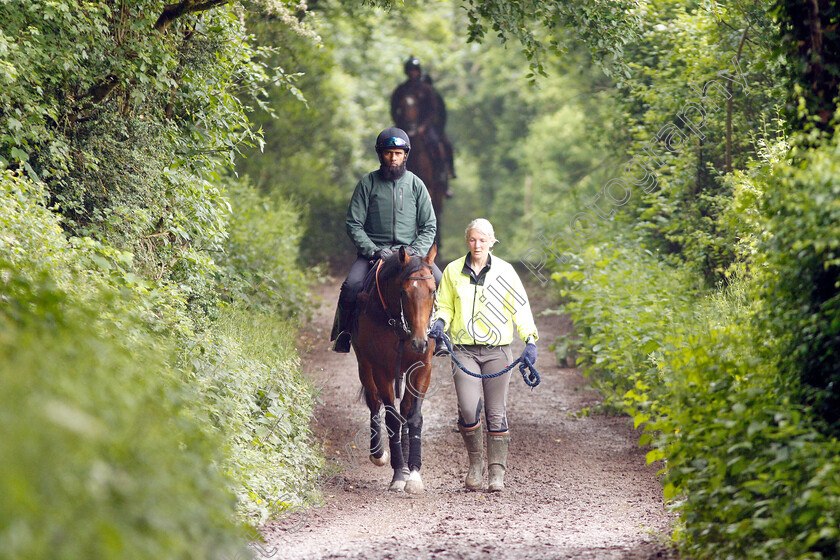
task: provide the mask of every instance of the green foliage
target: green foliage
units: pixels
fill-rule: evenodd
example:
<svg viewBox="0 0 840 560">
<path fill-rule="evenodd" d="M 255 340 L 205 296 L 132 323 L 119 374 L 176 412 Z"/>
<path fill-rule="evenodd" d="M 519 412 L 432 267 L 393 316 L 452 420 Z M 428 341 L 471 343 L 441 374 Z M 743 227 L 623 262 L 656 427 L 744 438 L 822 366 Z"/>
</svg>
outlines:
<svg viewBox="0 0 840 560">
<path fill-rule="evenodd" d="M 204 558 L 231 548 L 237 534 L 231 522 L 235 499 L 227 490 L 230 481 L 214 466 L 224 460 L 219 438 L 195 406 L 196 393 L 171 365 L 172 343 L 148 330 L 142 305 L 137 305 L 135 293 L 115 286 L 109 273 L 78 264 L 97 260 L 106 269 L 108 261 L 88 245 L 72 246 L 63 237 L 55 216 L 42 206 L 42 193 L 33 185 L 4 173 L 0 201 L 0 330 L 0 454 L 3 458 L 3 475 L 0 479 L 0 524 L 3 544 L 0 558 Z"/>
<path fill-rule="evenodd" d="M 323 465 L 323 460 L 312 438 L 309 426 L 314 404 L 314 390 L 301 375 L 295 349 L 295 329 L 292 323 L 255 309 L 228 308 L 224 311 L 209 332 L 191 342 L 183 358 L 191 367 L 192 383 L 201 394 L 201 409 L 210 411 L 213 426 L 225 436 L 226 453 L 225 470 L 236 482 L 237 506 L 240 516 L 254 524 L 265 522 L 285 507 L 278 504 L 284 496 L 298 496 L 301 501 L 308 500 L 318 471 Z"/>
<path fill-rule="evenodd" d="M 766 2 L 740 3 L 712 2 L 697 6 L 665 0 L 653 3 L 643 22 L 641 39 L 627 47 L 626 56 L 635 78 L 622 84 L 615 99 L 623 110 L 613 129 L 615 145 L 626 146 L 626 159 L 639 155 L 656 174 L 658 185 L 648 194 L 636 196 L 620 216 L 647 237 L 649 246 L 671 254 L 700 273 L 712 287 L 721 279 L 735 258 L 733 247 L 738 241 L 731 229 L 721 229 L 719 221 L 728 208 L 733 186 L 724 176 L 758 158 L 756 146 L 761 142 L 773 142 L 781 126 L 767 127 L 783 94 L 783 84 L 772 78 L 780 73 L 780 63 L 773 55 L 774 24 L 766 15 Z M 668 128 L 685 137 L 677 146 L 665 144 Z"/>
<path fill-rule="evenodd" d="M 783 61 L 785 73 L 785 82 L 791 85 L 785 98 L 785 111 L 789 120 L 796 123 L 798 129 L 832 131 L 836 126 L 833 117 L 837 107 L 840 84 L 838 77 L 840 70 L 840 38 L 834 26 L 840 12 L 840 5 L 835 1 L 822 1 L 818 3 L 803 3 L 787 0 L 775 0 L 770 11 L 779 23 L 778 41 L 776 51 L 779 60 Z"/>
<path fill-rule="evenodd" d="M 300 213 L 296 207 L 285 201 L 274 203 L 267 197 L 259 195 L 254 187 L 245 179 L 231 180 L 227 184 L 227 193 L 231 198 L 232 210 L 229 216 L 228 237 L 225 250 L 216 261 L 225 278 L 220 283 L 225 299 L 234 302 L 244 302 L 253 309 L 293 317 L 308 313 L 310 297 L 307 288 L 312 276 L 299 269 L 298 261 L 301 241 Z"/>
<path fill-rule="evenodd" d="M 796 389 L 795 379 L 801 380 L 804 392 L 802 400 L 813 406 L 833 435 L 840 435 L 840 372 L 837 367 L 840 350 L 840 232 L 840 167 L 840 143 L 836 137 L 821 147 L 799 151 L 792 156 L 795 165 L 777 168 L 767 188 L 760 211 L 767 217 L 768 238 L 760 247 L 764 268 L 762 298 L 766 303 L 760 325 L 781 342 L 768 350 L 770 354 L 777 357 L 781 376 Z"/>
<path fill-rule="evenodd" d="M 546 76 L 542 62 L 547 50 L 564 53 L 570 45 L 578 41 L 586 45 L 592 52 L 598 65 L 608 72 L 625 77 L 630 77 L 623 54 L 623 47 L 636 36 L 640 22 L 641 3 L 621 0 L 574 3 L 526 1 L 482 1 L 468 0 L 467 13 L 470 19 L 467 39 L 474 41 L 483 39 L 489 28 L 504 42 L 512 37 L 520 43 L 531 64 L 530 80 L 534 81 L 537 74 Z M 548 37 L 542 38 L 544 32 Z"/>
<path fill-rule="evenodd" d="M 693 286 L 691 274 L 669 266 L 637 244 L 617 237 L 614 245 L 590 247 L 573 270 L 555 274 L 580 333 L 579 347 L 592 378 L 610 402 L 630 414 L 636 426 L 644 426 L 641 443 L 654 445 L 648 453 L 648 462 L 663 461 L 665 499 L 671 499 L 682 520 L 676 534 L 683 549 L 692 557 L 714 559 L 825 559 L 837 557 L 840 537 L 837 527 L 840 498 L 839 441 L 820 434 L 809 411 L 794 402 L 788 383 L 781 378 L 773 360 L 767 360 L 762 347 L 774 347 L 776 341 L 754 325 L 760 302 L 756 299 L 757 282 L 735 277 L 729 287 L 707 294 Z"/>
<path fill-rule="evenodd" d="M 110 552 L 91 549 L 93 539 L 79 538 L 80 553 L 55 553 L 67 557 L 195 557 L 224 554 L 237 495 L 240 518 L 264 520 L 268 510 L 255 504 L 276 498 L 280 488 L 303 494 L 319 459 L 307 433 L 312 389 L 300 379 L 293 354 L 293 317 L 307 313 L 306 275 L 298 266 L 299 215 L 290 203 L 268 204 L 240 180 L 225 194 L 223 174 L 240 148 L 260 142 L 246 115 L 251 106 L 265 104 L 268 84 L 294 91 L 293 77 L 264 63 L 273 50 L 254 46 L 239 3 L 170 4 L 148 0 L 115 7 L 103 2 L 0 1 L 0 40 L 0 168 L 2 172 L 0 250 L 4 267 L 0 279 L 8 303 L 3 312 L 21 321 L 39 308 L 33 286 L 51 286 L 61 301 L 38 317 L 47 322 L 66 313 L 67 325 L 36 340 L 55 350 L 42 356 L 51 366 L 42 368 L 38 347 L 21 342 L 29 331 L 10 334 L 18 379 L 38 379 L 46 395 L 65 400 L 64 385 L 75 382 L 64 409 L 98 417 L 76 401 L 101 389 L 114 433 L 99 434 L 78 451 L 82 483 L 29 510 L 15 542 L 25 542 L 27 526 L 60 532 L 100 531 Z M 34 460 L 47 461 L 49 446 L 37 445 L 17 469 L 33 477 L 60 478 L 61 456 L 40 470 Z M 254 445 L 260 426 L 280 415 L 280 403 L 293 410 L 293 429 Z M 309 34 L 287 2 L 261 2 L 293 34 Z M 23 432 L 34 441 L 51 441 L 50 423 L 34 422 Z M 16 410 L 27 420 L 37 417 L 35 399 L 27 397 Z M 212 373 L 216 400 L 205 391 L 208 372 Z M 149 428 L 132 443 L 127 436 L 140 425 Z M 77 499 L 80 509 L 65 508 L 60 504 Z M 247 342 L 259 340 L 269 345 L 263 350 Z M 51 537 L 29 546 L 47 547 Z M 14 385 L 16 398 L 28 386 Z M 137 466 L 125 467 L 122 460 L 137 460 Z M 74 345 L 86 354 L 73 357 Z M 237 387 L 254 389 L 240 396 Z M 125 484 L 122 495 L 111 488 Z M 69 370 L 55 371 L 63 361 Z"/>
</svg>

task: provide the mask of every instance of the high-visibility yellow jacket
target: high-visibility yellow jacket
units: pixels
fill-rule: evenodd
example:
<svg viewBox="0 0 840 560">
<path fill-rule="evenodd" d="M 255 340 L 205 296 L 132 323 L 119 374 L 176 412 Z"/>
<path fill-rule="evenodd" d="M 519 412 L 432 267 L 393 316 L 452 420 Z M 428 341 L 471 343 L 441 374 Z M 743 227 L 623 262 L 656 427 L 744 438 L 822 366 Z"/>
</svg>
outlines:
<svg viewBox="0 0 840 560">
<path fill-rule="evenodd" d="M 450 263 L 444 270 L 437 297 L 437 318 L 443 319 L 451 341 L 459 345 L 504 345 L 512 343 L 514 322 L 521 340 L 525 341 L 530 337 L 536 342 L 538 334 L 524 287 L 514 268 L 507 262 L 491 254 L 484 270 L 478 275 L 473 274 L 466 264 L 468 255 Z"/>
</svg>

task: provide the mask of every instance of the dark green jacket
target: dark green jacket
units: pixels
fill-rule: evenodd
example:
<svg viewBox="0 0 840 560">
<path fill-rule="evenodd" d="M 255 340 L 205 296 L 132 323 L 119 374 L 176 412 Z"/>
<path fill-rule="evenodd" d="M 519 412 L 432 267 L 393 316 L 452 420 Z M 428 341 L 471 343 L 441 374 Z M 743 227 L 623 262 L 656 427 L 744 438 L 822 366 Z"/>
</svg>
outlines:
<svg viewBox="0 0 840 560">
<path fill-rule="evenodd" d="M 420 255 L 425 256 L 433 244 L 436 232 L 436 219 L 429 194 L 422 180 L 409 171 L 395 181 L 383 181 L 378 170 L 365 175 L 356 186 L 349 205 L 346 221 L 347 232 L 355 245 L 359 254 L 370 258 L 376 250 L 384 247 L 395 248 L 404 245 L 414 248 Z"/>
</svg>

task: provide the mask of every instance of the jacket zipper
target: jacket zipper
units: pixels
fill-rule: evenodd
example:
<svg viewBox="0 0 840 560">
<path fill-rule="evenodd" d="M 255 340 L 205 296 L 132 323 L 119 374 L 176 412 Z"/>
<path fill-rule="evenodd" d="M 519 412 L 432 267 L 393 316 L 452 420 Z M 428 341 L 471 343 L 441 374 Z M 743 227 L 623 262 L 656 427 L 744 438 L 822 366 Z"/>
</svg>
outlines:
<svg viewBox="0 0 840 560">
<path fill-rule="evenodd" d="M 392 245 L 396 245 L 396 213 L 397 209 L 396 207 L 397 203 L 396 188 L 396 181 L 393 181 L 393 194 L 392 217 Z"/>
<path fill-rule="evenodd" d="M 472 299 L 471 320 L 473 327 L 473 331 L 470 335 L 474 344 L 476 343 L 475 334 L 475 304 L 477 297 L 477 288 L 478 284 L 476 283 L 474 286 L 474 294 Z"/>
</svg>

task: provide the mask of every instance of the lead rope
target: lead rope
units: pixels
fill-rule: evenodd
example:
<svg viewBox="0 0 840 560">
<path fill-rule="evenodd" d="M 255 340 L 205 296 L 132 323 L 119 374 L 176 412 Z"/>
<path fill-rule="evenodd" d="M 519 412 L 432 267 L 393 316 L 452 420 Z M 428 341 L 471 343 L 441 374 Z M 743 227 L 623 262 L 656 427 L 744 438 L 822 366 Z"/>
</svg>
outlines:
<svg viewBox="0 0 840 560">
<path fill-rule="evenodd" d="M 443 334 L 442 339 L 448 350 L 454 363 L 465 373 L 476 378 L 485 379 L 495 378 L 508 372 L 517 364 L 519 364 L 519 369 L 525 383 L 532 389 L 540 384 L 541 380 L 539 373 L 530 361 L 521 357 L 516 359 L 508 366 L 499 372 L 488 374 L 473 373 L 460 363 L 456 358 L 448 336 Z"/>
</svg>

